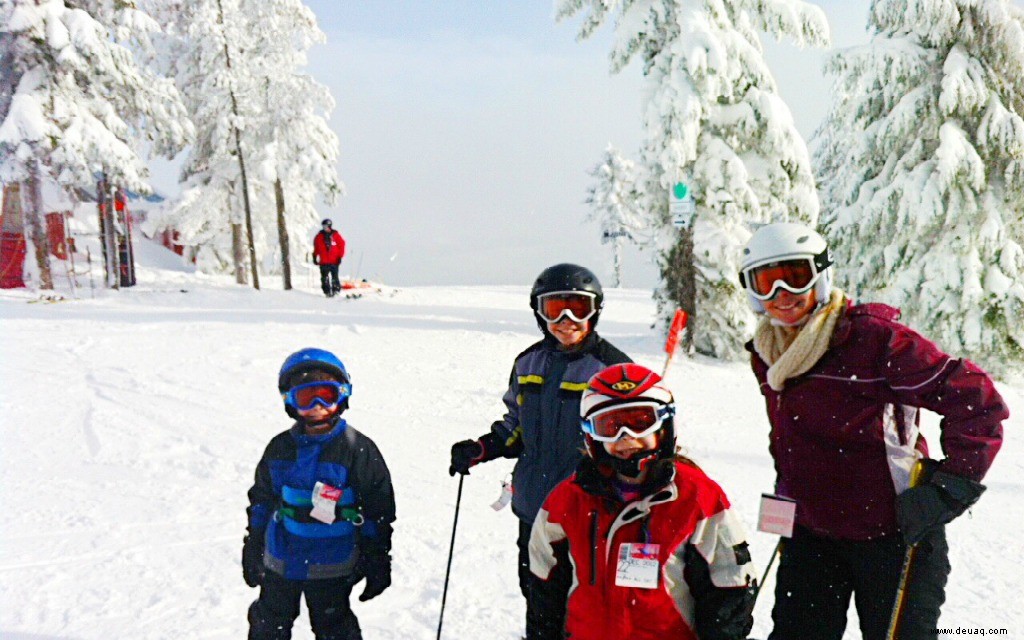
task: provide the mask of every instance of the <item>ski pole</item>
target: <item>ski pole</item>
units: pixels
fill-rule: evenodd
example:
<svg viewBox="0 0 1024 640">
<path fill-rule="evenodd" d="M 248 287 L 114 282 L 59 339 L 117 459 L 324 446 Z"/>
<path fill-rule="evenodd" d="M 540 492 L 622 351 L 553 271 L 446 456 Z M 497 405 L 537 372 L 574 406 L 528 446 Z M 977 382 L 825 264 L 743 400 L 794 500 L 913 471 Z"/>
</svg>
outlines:
<svg viewBox="0 0 1024 640">
<path fill-rule="evenodd" d="M 762 577 L 762 579 L 757 585 L 754 596 L 754 600 L 756 601 L 760 591 L 766 581 L 771 568 L 776 558 L 779 554 L 782 542 L 781 537 L 775 548 L 768 564 Z"/>
<path fill-rule="evenodd" d="M 667 337 L 665 346 L 666 358 L 662 373 L 662 379 L 666 375 L 674 355 L 682 331 L 686 326 L 688 319 L 688 315 L 683 309 L 677 309 L 674 315 Z"/>
<path fill-rule="evenodd" d="M 445 579 L 444 584 L 437 634 L 437 640 L 440 640 L 442 631 L 443 617 L 446 602 L 446 598 L 455 541 L 457 524 L 465 475 L 460 474 L 453 526 Z"/>
<path fill-rule="evenodd" d="M 916 550 L 916 545 L 909 545 L 906 550 L 897 587 L 897 593 L 893 609 L 891 614 L 889 627 L 886 636 L 887 640 L 893 640 L 897 637 L 896 633 L 901 621 L 907 598 L 907 585 Z M 922 470 L 922 463 L 918 460 L 912 469 L 909 486 L 914 488 L 918 484 Z"/>
</svg>

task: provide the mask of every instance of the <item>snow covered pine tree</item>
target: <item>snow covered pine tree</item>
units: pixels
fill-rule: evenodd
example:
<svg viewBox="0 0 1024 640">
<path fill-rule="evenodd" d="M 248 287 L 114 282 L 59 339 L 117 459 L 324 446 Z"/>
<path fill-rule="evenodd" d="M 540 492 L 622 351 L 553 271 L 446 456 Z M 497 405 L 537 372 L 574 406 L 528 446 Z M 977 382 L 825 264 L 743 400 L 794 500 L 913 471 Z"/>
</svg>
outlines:
<svg viewBox="0 0 1024 640">
<path fill-rule="evenodd" d="M 158 222 L 175 226 L 189 243 L 199 246 L 199 267 L 217 272 L 233 266 L 238 280 L 245 281 L 244 255 L 238 255 L 243 197 L 235 133 L 237 128 L 241 151 L 250 168 L 247 174 L 251 204 L 254 249 L 265 271 L 283 271 L 282 236 L 288 236 L 288 253 L 301 255 L 319 218 L 312 206 L 318 194 L 331 204 L 342 188 L 334 169 L 339 143 L 324 119 L 334 104 L 328 91 L 301 70 L 309 47 L 324 38 L 311 11 L 298 0 L 181 0 L 168 7 L 167 20 L 174 24 L 179 39 L 173 47 L 177 79 L 199 133 L 183 168 L 182 195 Z M 291 238 L 287 227 L 302 230 Z M 232 93 L 238 117 L 232 117 Z M 231 69 L 227 67 L 226 52 L 231 55 Z"/>
<path fill-rule="evenodd" d="M 75 188 L 94 189 L 97 171 L 105 173 L 110 183 L 148 193 L 147 170 L 135 148 L 144 141 L 156 155 L 174 156 L 191 138 L 193 130 L 174 84 L 151 70 L 132 52 L 147 54 L 151 35 L 159 31 L 157 23 L 143 11 L 126 3 L 115 6 L 96 0 L 75 3 L 74 9 L 61 0 L 14 0 L 0 5 L 0 24 L 6 25 L 0 43 L 0 59 L 5 60 L 3 89 L 14 93 L 0 100 L 0 182 L 7 183 L 51 178 L 68 193 Z M 39 218 L 44 211 L 29 211 L 28 216 Z M 45 257 L 40 263 L 42 273 L 46 271 Z"/>
<path fill-rule="evenodd" d="M 744 354 L 742 344 L 754 326 L 745 295 L 736 281 L 737 258 L 750 233 L 746 224 L 788 220 L 816 224 L 818 207 L 806 145 L 794 127 L 789 109 L 778 96 L 775 83 L 762 55 L 758 31 L 802 45 L 827 45 L 828 25 L 820 9 L 800 0 L 777 0 L 773 2 L 704 0 L 681 3 L 674 0 L 561 0 L 556 4 L 558 20 L 588 11 L 578 37 L 590 37 L 613 13 L 617 13 L 611 68 L 617 73 L 638 55 L 646 81 L 643 121 L 645 138 L 640 151 L 642 170 L 647 179 L 641 190 L 646 210 L 656 215 L 661 231 L 661 268 L 663 285 L 659 293 L 659 312 L 667 323 L 678 306 L 687 311 L 696 351 L 733 360 Z M 696 214 L 685 229 L 675 230 L 668 213 L 668 190 L 678 181 L 689 183 L 696 197 Z"/>
<path fill-rule="evenodd" d="M 640 245 L 644 239 L 638 235 L 648 227 L 637 189 L 637 177 L 634 163 L 624 157 L 609 143 L 601 161 L 589 173 L 596 180 L 588 189 L 586 203 L 591 206 L 590 219 L 598 221 L 602 232 L 602 242 L 609 241 L 613 244 L 613 265 L 614 279 L 612 286 L 621 287 L 621 256 L 625 238 Z"/>
<path fill-rule="evenodd" d="M 834 104 L 819 134 L 821 143 L 816 156 L 824 206 L 823 225 L 833 244 L 849 292 L 901 307 L 909 324 L 932 337 L 952 353 L 969 356 L 997 373 L 1024 363 L 1024 196 L 1024 11 L 1005 0 L 875 0 L 869 16 L 871 43 L 839 53 L 829 64 L 835 79 Z"/>
</svg>

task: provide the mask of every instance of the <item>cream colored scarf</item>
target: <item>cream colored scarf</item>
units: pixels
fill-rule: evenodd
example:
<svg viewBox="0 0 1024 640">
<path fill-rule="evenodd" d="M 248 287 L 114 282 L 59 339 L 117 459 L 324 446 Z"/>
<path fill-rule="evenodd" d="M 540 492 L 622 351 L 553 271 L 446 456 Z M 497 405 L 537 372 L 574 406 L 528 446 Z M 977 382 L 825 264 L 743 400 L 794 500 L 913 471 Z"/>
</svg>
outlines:
<svg viewBox="0 0 1024 640">
<path fill-rule="evenodd" d="M 766 315 L 762 318 L 755 332 L 754 341 L 755 350 L 768 365 L 767 380 L 772 389 L 779 392 L 784 388 L 786 380 L 803 374 L 815 365 L 828 348 L 834 328 L 845 307 L 846 297 L 842 291 L 833 288 L 828 303 L 814 312 L 802 327 L 789 327 L 772 325 L 770 316 Z"/>
</svg>

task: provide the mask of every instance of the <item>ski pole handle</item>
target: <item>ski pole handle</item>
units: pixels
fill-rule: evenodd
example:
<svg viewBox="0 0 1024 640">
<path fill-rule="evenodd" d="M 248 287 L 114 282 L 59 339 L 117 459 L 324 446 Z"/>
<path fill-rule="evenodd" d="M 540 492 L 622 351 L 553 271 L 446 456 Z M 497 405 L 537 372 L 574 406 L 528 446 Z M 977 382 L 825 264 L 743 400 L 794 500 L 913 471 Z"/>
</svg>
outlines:
<svg viewBox="0 0 1024 640">
<path fill-rule="evenodd" d="M 886 637 L 887 640 L 895 640 L 905 609 L 908 596 L 907 588 L 916 550 L 916 545 L 909 545 L 906 549 L 897 586 L 897 594 L 891 615 Z M 922 462 L 918 460 L 912 469 L 909 485 L 910 488 L 916 487 L 920 481 L 923 468 Z"/>
</svg>

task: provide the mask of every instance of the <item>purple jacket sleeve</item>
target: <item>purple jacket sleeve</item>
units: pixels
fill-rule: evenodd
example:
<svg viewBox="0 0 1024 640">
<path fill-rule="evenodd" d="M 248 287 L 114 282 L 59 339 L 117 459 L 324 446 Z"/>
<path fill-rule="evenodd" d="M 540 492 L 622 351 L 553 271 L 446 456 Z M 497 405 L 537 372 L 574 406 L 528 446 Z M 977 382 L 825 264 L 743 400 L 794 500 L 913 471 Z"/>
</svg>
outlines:
<svg viewBox="0 0 1024 640">
<path fill-rule="evenodd" d="M 984 477 L 1002 443 L 1002 423 L 1009 415 L 1008 408 L 988 375 L 969 360 L 954 359 L 940 350 L 934 343 L 903 325 L 893 322 L 888 342 L 886 362 L 882 363 L 887 382 L 899 404 L 921 407 L 941 415 L 941 444 L 945 459 L 942 463 L 943 471 L 979 481 Z"/>
</svg>

